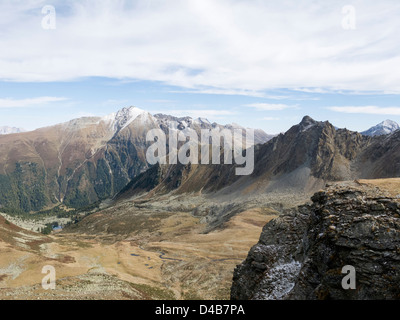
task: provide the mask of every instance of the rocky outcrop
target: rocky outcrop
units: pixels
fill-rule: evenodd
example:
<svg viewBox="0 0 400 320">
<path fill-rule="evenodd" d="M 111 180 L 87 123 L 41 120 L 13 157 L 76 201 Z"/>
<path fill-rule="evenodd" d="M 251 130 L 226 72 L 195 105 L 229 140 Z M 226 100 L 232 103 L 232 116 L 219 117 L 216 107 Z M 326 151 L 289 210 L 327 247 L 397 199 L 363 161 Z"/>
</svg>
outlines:
<svg viewBox="0 0 400 320">
<path fill-rule="evenodd" d="M 235 269 L 231 291 L 231 299 L 363 299 L 400 299 L 400 204 L 398 198 L 393 198 L 375 188 L 365 186 L 340 184 L 317 193 L 312 198 L 312 202 L 285 213 L 265 226 L 258 243 L 250 251 L 246 260 Z M 341 269 L 347 265 L 354 266 L 356 273 L 356 289 L 344 289 L 341 282 L 346 275 Z"/>
</svg>

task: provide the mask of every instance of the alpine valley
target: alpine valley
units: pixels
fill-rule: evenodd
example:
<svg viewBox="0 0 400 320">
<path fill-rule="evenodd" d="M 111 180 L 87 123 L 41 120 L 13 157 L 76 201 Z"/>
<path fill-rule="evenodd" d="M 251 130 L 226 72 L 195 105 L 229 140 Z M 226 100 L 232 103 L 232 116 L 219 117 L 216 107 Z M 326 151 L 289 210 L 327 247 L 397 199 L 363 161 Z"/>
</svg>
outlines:
<svg viewBox="0 0 400 320">
<path fill-rule="evenodd" d="M 5 131 L 0 137 L 0 279 L 0 299 L 311 299 L 332 299 L 399 298 L 400 224 L 400 130 L 397 124 L 388 120 L 362 133 L 337 128 L 327 121 L 317 121 L 307 116 L 284 133 L 274 136 L 258 129 L 254 130 L 254 172 L 247 176 L 235 175 L 236 164 L 196 164 L 148 165 L 145 152 L 151 144 L 145 140 L 150 129 L 161 129 L 168 135 L 168 122 L 175 121 L 177 130 L 192 129 L 199 133 L 203 129 L 245 129 L 236 124 L 224 125 L 210 122 L 204 118 L 176 117 L 159 114 L 153 115 L 135 107 L 129 107 L 104 117 L 86 117 L 29 132 Z M 340 291 L 340 268 L 347 264 L 359 266 L 358 293 L 347 294 Z M 57 273 L 56 289 L 47 291 L 42 288 L 42 266 L 53 265 Z"/>
</svg>

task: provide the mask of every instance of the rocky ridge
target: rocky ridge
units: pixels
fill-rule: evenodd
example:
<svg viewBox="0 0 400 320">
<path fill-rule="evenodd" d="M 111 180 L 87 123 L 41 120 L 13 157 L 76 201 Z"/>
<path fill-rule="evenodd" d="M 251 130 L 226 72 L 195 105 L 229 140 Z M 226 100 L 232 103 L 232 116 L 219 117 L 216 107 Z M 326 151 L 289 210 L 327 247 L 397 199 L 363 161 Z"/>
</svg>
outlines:
<svg viewBox="0 0 400 320">
<path fill-rule="evenodd" d="M 388 143 L 382 144 L 382 138 L 363 136 L 359 133 L 343 129 L 336 130 L 328 121 L 322 122 L 305 116 L 299 124 L 293 126 L 285 133 L 277 136 L 263 144 L 256 145 L 254 149 L 254 172 L 248 176 L 239 176 L 235 174 L 237 164 L 225 165 L 222 160 L 220 165 L 184 165 L 180 164 L 159 168 L 156 182 L 154 172 L 156 170 L 144 172 L 142 176 L 135 177 L 125 188 L 118 197 L 134 196 L 151 190 L 159 194 L 172 192 L 177 193 L 189 193 L 193 192 L 214 193 L 235 197 L 246 196 L 250 193 L 260 195 L 271 192 L 288 193 L 295 193 L 302 192 L 313 193 L 325 185 L 329 181 L 341 181 L 359 178 L 377 178 L 385 176 L 386 172 L 385 168 L 377 170 L 377 163 L 384 157 L 390 157 L 397 152 L 397 141 L 400 141 L 400 136 L 394 135 L 388 139 Z M 371 150 L 377 149 L 379 145 L 386 145 L 383 151 L 371 159 L 374 154 Z M 391 172 L 392 177 L 398 176 Z"/>
</svg>

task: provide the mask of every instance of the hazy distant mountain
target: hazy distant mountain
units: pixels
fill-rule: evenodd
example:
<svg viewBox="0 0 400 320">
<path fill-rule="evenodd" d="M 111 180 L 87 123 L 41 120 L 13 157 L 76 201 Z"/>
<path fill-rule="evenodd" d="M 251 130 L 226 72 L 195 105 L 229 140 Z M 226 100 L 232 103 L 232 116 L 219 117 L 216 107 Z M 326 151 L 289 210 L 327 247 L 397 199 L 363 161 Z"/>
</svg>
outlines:
<svg viewBox="0 0 400 320">
<path fill-rule="evenodd" d="M 377 125 L 363 132 L 360 133 L 367 136 L 373 136 L 386 135 L 391 133 L 399 129 L 400 128 L 399 124 L 394 121 L 390 120 L 385 120 Z"/>
<path fill-rule="evenodd" d="M 4 135 L 8 134 L 17 133 L 25 132 L 25 130 L 20 128 L 5 126 L 0 126 L 0 135 Z"/>
<path fill-rule="evenodd" d="M 201 129 L 210 129 L 218 128 L 221 130 L 225 129 L 232 130 L 237 129 L 241 129 L 244 137 L 246 136 L 245 128 L 239 125 L 234 123 L 226 125 L 222 125 L 214 122 L 214 123 L 209 122 L 206 118 L 198 118 L 194 119 L 190 117 L 176 117 L 168 115 L 162 114 L 155 114 L 154 117 L 158 122 L 161 128 L 167 133 L 168 129 L 168 122 L 172 121 L 177 123 L 177 129 L 182 130 L 188 128 L 195 130 L 198 134 L 200 136 Z M 254 144 L 262 144 L 272 139 L 276 135 L 271 135 L 267 133 L 260 129 L 254 129 Z"/>
</svg>

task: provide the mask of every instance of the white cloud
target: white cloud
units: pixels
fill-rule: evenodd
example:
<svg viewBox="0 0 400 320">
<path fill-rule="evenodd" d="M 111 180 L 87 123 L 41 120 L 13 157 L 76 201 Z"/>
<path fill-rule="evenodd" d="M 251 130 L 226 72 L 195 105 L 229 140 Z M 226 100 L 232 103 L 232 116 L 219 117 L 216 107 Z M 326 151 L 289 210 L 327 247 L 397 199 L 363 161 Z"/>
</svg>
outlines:
<svg viewBox="0 0 400 320">
<path fill-rule="evenodd" d="M 251 90 L 236 89 L 212 88 L 213 89 L 207 88 L 208 89 L 202 88 L 198 88 L 200 89 L 188 90 L 171 90 L 168 92 L 173 93 L 193 93 L 197 94 L 199 93 L 203 94 L 218 95 L 227 95 L 244 96 L 248 96 L 261 98 L 278 99 L 278 96 L 273 96 L 273 97 L 266 95 L 262 92 Z M 279 95 L 279 99 L 283 99 L 283 97 Z"/>
<path fill-rule="evenodd" d="M 280 118 L 274 117 L 264 117 L 263 120 L 270 121 L 276 121 L 280 120 Z"/>
<path fill-rule="evenodd" d="M 400 115 L 400 107 L 388 107 L 368 106 L 331 106 L 333 107 L 328 107 L 326 108 L 332 111 L 345 113 L 352 114 L 366 114 L 387 115 Z"/>
<path fill-rule="evenodd" d="M 290 99 L 290 96 L 280 95 L 265 95 L 266 100 L 267 99 L 276 100 L 283 100 Z"/>
<path fill-rule="evenodd" d="M 259 111 L 280 111 L 291 108 L 298 107 L 296 106 L 292 106 L 284 104 L 278 104 L 260 103 L 255 103 L 251 104 L 248 104 L 244 106 L 251 108 L 254 108 Z"/>
<path fill-rule="evenodd" d="M 78 112 L 77 114 L 72 117 L 72 118 L 76 119 L 74 118 L 90 117 L 98 117 L 98 115 L 93 114 L 95 113 L 87 112 Z"/>
<path fill-rule="evenodd" d="M 0 99 L 0 108 L 19 108 L 34 107 L 47 104 L 50 103 L 64 101 L 68 99 L 61 97 L 36 97 L 38 98 L 16 99 L 8 98 Z"/>
<path fill-rule="evenodd" d="M 130 100 L 122 99 L 109 99 L 103 102 L 102 103 L 103 106 L 123 106 L 130 102 L 128 101 Z"/>
<path fill-rule="evenodd" d="M 353 0 L 352 5 L 356 8 L 357 20 L 357 30 L 342 30 L 342 4 L 334 0 L 303 2 L 292 0 L 281 2 L 271 1 L 209 0 L 129 1 L 117 0 L 51 1 L 57 11 L 57 30 L 45 30 L 41 29 L 41 7 L 48 3 L 40 0 L 22 1 L 5 0 L 0 2 L 0 47 L 5 49 L 0 51 L 0 79 L 14 81 L 63 81 L 92 76 L 159 81 L 178 86 L 202 91 L 206 88 L 254 95 L 268 89 L 283 88 L 300 88 L 304 91 L 323 92 L 334 90 L 374 91 L 400 93 L 400 74 L 397 70 L 400 63 L 400 43 L 398 39 L 400 4 L 397 0 Z"/>
<path fill-rule="evenodd" d="M 170 103 L 174 103 L 178 102 L 174 100 L 160 99 L 150 99 L 152 100 L 148 100 L 148 102 L 155 103 L 167 104 Z"/>
</svg>

